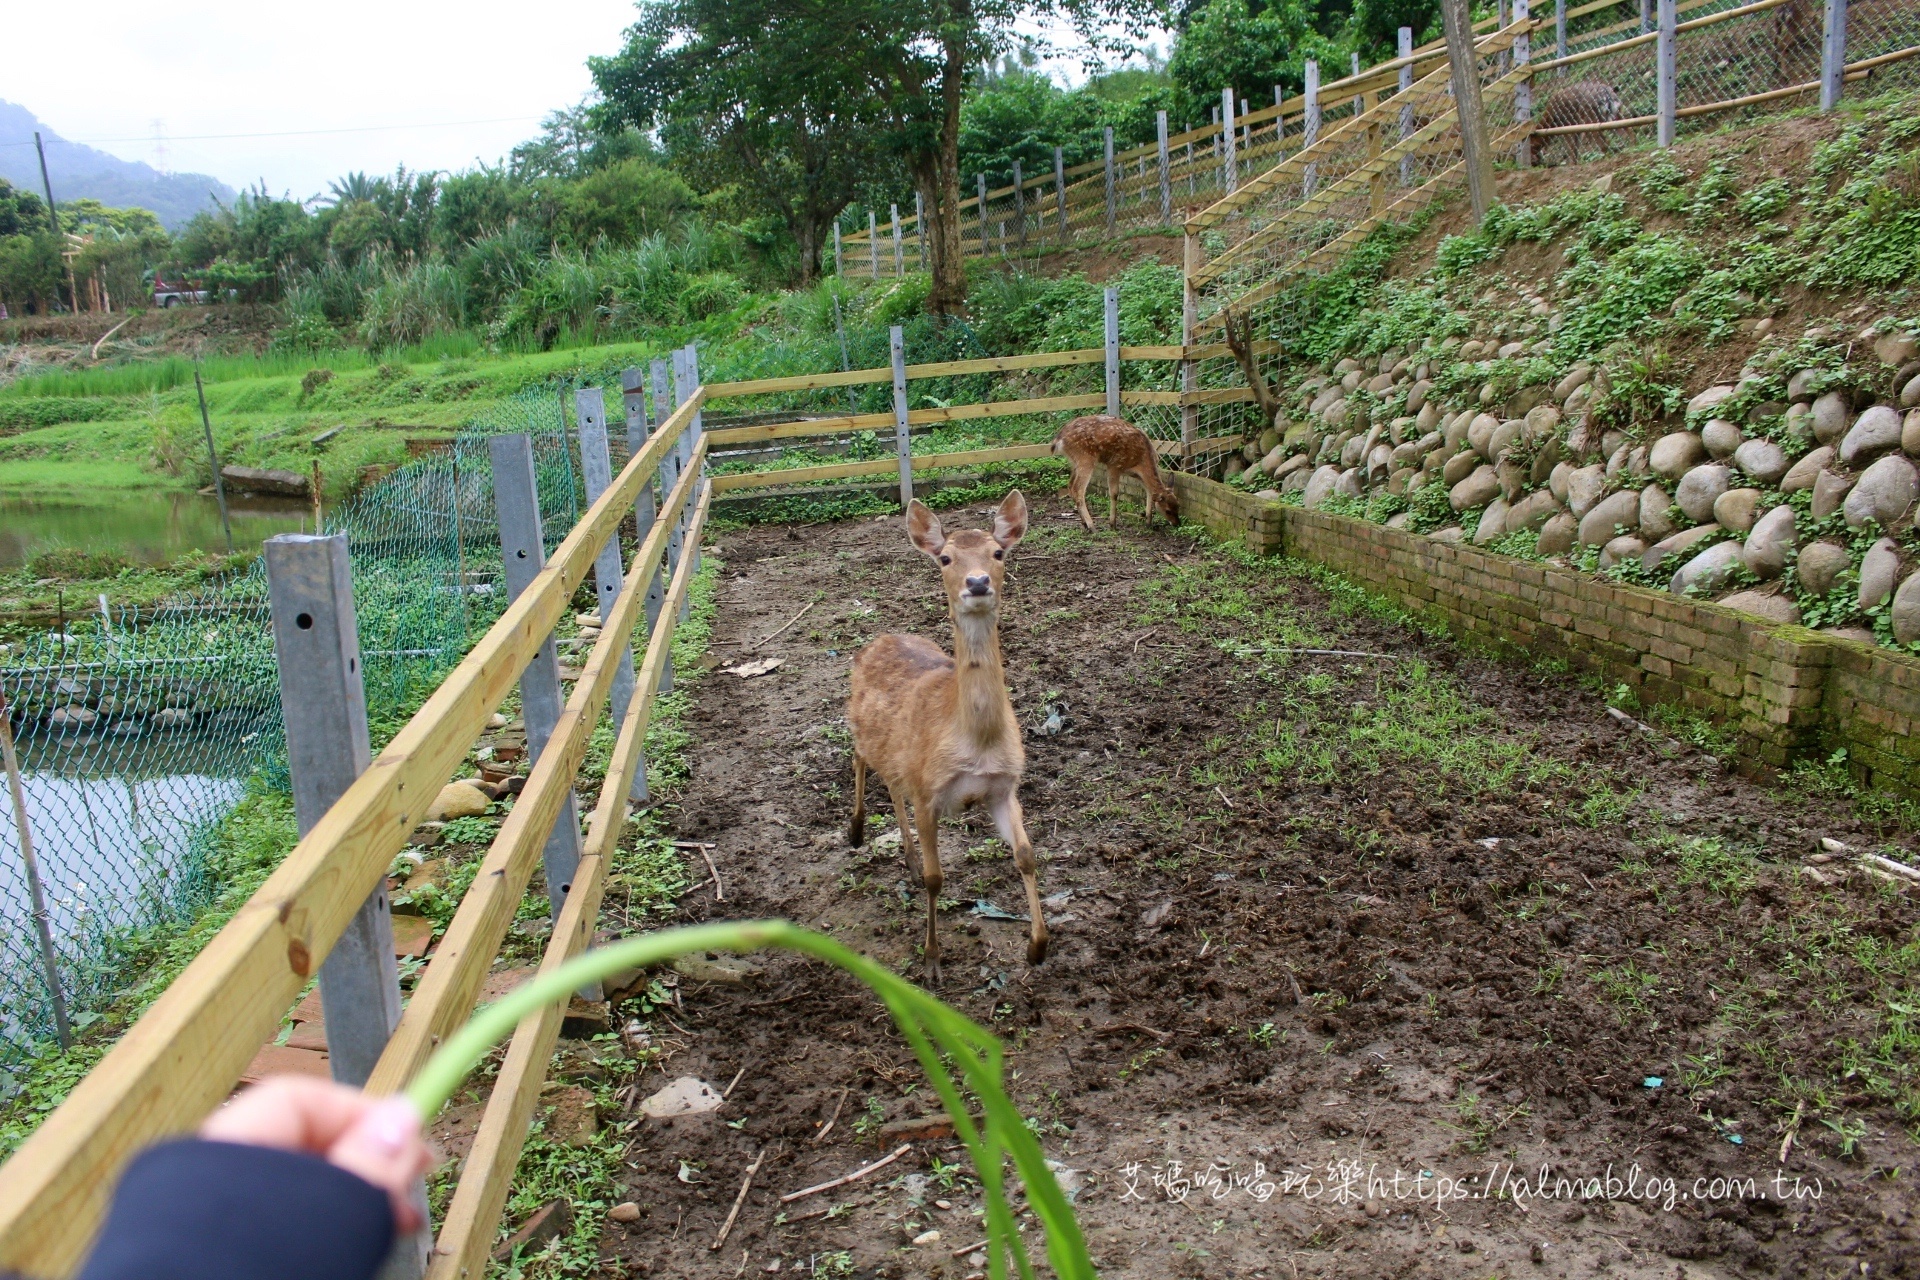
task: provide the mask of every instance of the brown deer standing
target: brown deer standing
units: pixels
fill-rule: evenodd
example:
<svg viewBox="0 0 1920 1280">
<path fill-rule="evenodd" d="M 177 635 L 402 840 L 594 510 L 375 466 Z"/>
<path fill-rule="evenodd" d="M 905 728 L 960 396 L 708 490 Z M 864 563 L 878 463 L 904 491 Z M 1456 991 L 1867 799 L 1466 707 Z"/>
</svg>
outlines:
<svg viewBox="0 0 1920 1280">
<path fill-rule="evenodd" d="M 1132 473 L 1143 483 L 1148 497 L 1147 522 L 1150 526 L 1155 509 L 1164 513 L 1171 524 L 1178 525 L 1180 520 L 1178 498 L 1159 476 L 1154 448 L 1143 432 L 1120 418 L 1107 415 L 1088 415 L 1068 421 L 1050 445 L 1054 456 L 1066 456 L 1072 464 L 1071 494 L 1083 525 L 1089 532 L 1096 528 L 1085 497 L 1096 464 L 1103 464 L 1107 471 L 1110 528 L 1117 526 L 1117 497 L 1121 474 Z"/>
<path fill-rule="evenodd" d="M 985 804 L 1023 879 L 1031 919 L 1029 964 L 1044 960 L 1048 938 L 1037 887 L 1036 864 L 1017 795 L 1025 761 L 1020 731 L 1007 691 L 997 628 L 1005 559 L 1027 531 L 1028 509 L 1022 493 L 1010 491 L 997 510 L 993 531 L 963 530 L 947 536 L 933 512 L 916 500 L 910 504 L 907 521 L 910 540 L 939 566 L 954 628 L 954 657 L 922 637 L 888 633 L 874 639 L 854 657 L 848 713 L 853 736 L 854 804 L 849 840 L 857 847 L 864 840 L 866 772 L 871 768 L 889 788 L 909 872 L 914 872 L 915 830 L 917 826 L 921 863 L 916 874 L 927 896 L 926 969 L 931 984 L 940 982 L 937 904 L 943 881 L 938 852 L 939 819 L 974 803 Z"/>
</svg>

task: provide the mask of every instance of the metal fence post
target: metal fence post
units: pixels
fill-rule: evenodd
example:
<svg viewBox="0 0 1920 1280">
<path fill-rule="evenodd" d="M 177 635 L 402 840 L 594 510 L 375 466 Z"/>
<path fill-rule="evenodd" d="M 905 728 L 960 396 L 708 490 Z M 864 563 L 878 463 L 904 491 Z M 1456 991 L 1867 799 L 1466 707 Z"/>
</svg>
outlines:
<svg viewBox="0 0 1920 1280">
<path fill-rule="evenodd" d="M 1224 190 L 1230 193 L 1237 189 L 1237 165 L 1234 91 L 1230 87 L 1222 91 L 1221 137 L 1223 181 Z"/>
<path fill-rule="evenodd" d="M 1658 0 L 1657 71 L 1657 144 L 1663 148 L 1672 146 L 1676 130 L 1677 86 L 1676 69 L 1677 12 L 1675 0 Z"/>
<path fill-rule="evenodd" d="M 636 456 L 644 447 L 652 430 L 647 414 L 644 378 L 641 369 L 630 367 L 622 371 L 623 404 L 625 411 L 629 457 Z M 656 518 L 656 498 L 652 477 L 648 477 L 642 486 L 635 507 L 636 541 L 643 544 L 653 529 Z M 650 641 L 663 599 L 661 575 L 657 567 L 648 582 L 644 599 L 646 636 Z M 648 798 L 645 755 L 643 751 L 634 774 L 634 783 L 629 795 L 637 803 L 644 803 Z"/>
<path fill-rule="evenodd" d="M 57 950 L 52 936 L 44 889 L 33 845 L 21 772 L 15 750 L 10 719 L 11 713 L 4 691 L 0 689 L 0 748 L 9 785 L 11 804 L 40 955 L 55 1023 L 56 1037 L 63 1051 L 72 1048 L 72 1034 L 64 988 L 59 971 Z"/>
<path fill-rule="evenodd" d="M 288 761 L 298 830 L 303 837 L 370 764 L 371 757 L 347 536 L 343 534 L 324 536 L 289 534 L 269 538 L 264 547 Z M 319 978 L 331 1073 L 336 1082 L 364 1085 L 402 1014 L 389 903 L 384 881 L 373 889 L 321 966 Z"/>
<path fill-rule="evenodd" d="M 704 431 L 703 410 L 696 408 L 683 438 L 685 447 L 684 456 L 687 465 L 692 465 L 696 450 Z M 697 346 L 691 342 L 685 347 L 688 378 L 688 396 L 692 395 L 701 386 Z M 690 491 L 679 515 L 682 529 L 689 529 L 697 494 Z M 697 574 L 703 565 L 703 551 L 699 540 L 695 539 L 691 549 L 693 561 L 692 572 Z M 691 591 L 682 597 L 680 617 L 683 621 L 691 609 Z"/>
<path fill-rule="evenodd" d="M 874 212 L 869 208 L 868 213 L 868 224 L 870 268 L 870 275 L 873 280 L 879 280 L 879 253 L 877 231 L 877 224 Z"/>
<path fill-rule="evenodd" d="M 665 357 L 651 360 L 650 370 L 652 379 L 655 431 L 664 425 L 673 412 L 669 365 Z M 668 451 L 656 471 L 661 502 L 665 501 L 677 480 L 677 469 L 674 451 Z M 677 561 L 678 539 L 670 533 L 661 573 L 671 574 Z M 662 695 L 671 692 L 673 685 L 673 664 L 669 653 L 663 667 L 659 690 Z M 659 518 L 667 518 L 664 510 Z M 658 582 L 661 575 L 655 575 Z"/>
<path fill-rule="evenodd" d="M 613 477 L 604 394 L 599 387 L 588 387 L 575 391 L 576 416 L 585 501 L 589 507 L 611 486 Z M 611 616 L 624 585 L 624 567 L 617 529 L 595 560 L 596 595 L 602 624 Z M 633 692 L 635 677 L 631 644 L 621 651 L 609 696 L 610 719 L 616 728 L 623 722 Z"/>
<path fill-rule="evenodd" d="M 1069 225 L 1063 148 L 1056 146 L 1054 150 L 1054 172 L 1056 184 L 1056 204 L 1060 242 L 1063 247 L 1069 242 Z"/>
<path fill-rule="evenodd" d="M 1281 85 L 1273 85 L 1274 105 L 1276 109 L 1275 124 L 1275 141 L 1281 153 L 1277 158 L 1276 163 L 1284 159 L 1285 125 L 1284 114 L 1282 110 L 1284 103 L 1284 91 Z"/>
<path fill-rule="evenodd" d="M 1566 0 L 1555 0 L 1556 58 L 1565 58 L 1567 54 L 1567 21 Z"/>
<path fill-rule="evenodd" d="M 1120 371 L 1119 287 L 1109 285 L 1104 292 L 1106 412 L 1112 416 L 1121 416 Z"/>
<path fill-rule="evenodd" d="M 526 590 L 543 567 L 546 557 L 531 442 L 527 435 L 501 435 L 490 438 L 496 511 L 500 533 L 503 571 L 510 601 Z M 548 635 L 521 675 L 520 691 L 530 759 L 537 759 L 544 751 L 564 706 L 554 639 Z M 581 851 L 577 795 L 569 790 L 545 844 L 543 864 L 552 914 L 556 919 L 564 903 Z"/>
<path fill-rule="evenodd" d="M 916 189 L 915 194 L 916 240 L 918 249 L 919 269 L 924 272 L 928 267 L 928 256 L 924 194 Z"/>
<path fill-rule="evenodd" d="M 1117 214 L 1117 190 L 1114 151 L 1114 136 L 1112 127 L 1104 127 L 1103 143 L 1106 229 L 1109 236 L 1115 234 Z"/>
<path fill-rule="evenodd" d="M 1024 253 L 1026 246 L 1024 182 L 1020 160 L 1016 159 L 1012 163 L 1012 168 L 1015 204 L 1016 241 L 1019 252 Z"/>
<path fill-rule="evenodd" d="M 672 366 L 675 405 L 682 406 L 692 396 L 695 385 L 695 374 L 690 364 L 690 347 L 682 347 L 672 352 Z M 676 571 L 682 558 L 690 553 L 686 541 L 686 506 L 663 513 L 672 523 L 673 531 L 670 540 Z M 674 461 L 674 484 L 678 483 L 689 463 L 693 431 L 690 423 L 671 450 Z M 687 602 L 683 600 L 680 618 L 685 616 Z"/>
<path fill-rule="evenodd" d="M 1524 28 L 1530 19 L 1529 0 L 1513 0 L 1513 20 L 1524 27 L 1515 37 L 1512 49 L 1513 64 L 1516 70 L 1530 65 L 1530 32 Z M 1513 97 L 1514 120 L 1518 123 L 1530 121 L 1532 113 L 1532 85 L 1530 77 L 1519 79 L 1514 86 Z M 1516 161 L 1520 168 L 1529 167 L 1532 153 L 1531 136 L 1520 138 L 1515 149 Z"/>
<path fill-rule="evenodd" d="M 1362 93 L 1355 96 L 1351 103 L 1353 116 L 1357 118 L 1366 111 L 1366 95 Z M 1354 51 L 1351 55 L 1351 73 L 1352 77 L 1358 77 L 1361 70 L 1359 53 Z"/>
<path fill-rule="evenodd" d="M 989 223 L 987 213 L 987 180 L 985 174 L 976 174 L 977 192 L 977 211 L 979 220 L 981 253 L 983 258 L 990 256 Z"/>
<path fill-rule="evenodd" d="M 890 205 L 892 245 L 896 279 L 904 274 L 904 261 L 902 237 L 902 229 L 898 206 L 896 202 Z"/>
<path fill-rule="evenodd" d="M 1310 149 L 1317 140 L 1321 125 L 1320 84 L 1320 68 L 1316 59 L 1306 59 L 1304 66 L 1304 112 L 1302 150 Z M 1303 192 L 1305 198 L 1311 198 L 1317 186 L 1317 165 L 1310 162 L 1304 167 Z"/>
<path fill-rule="evenodd" d="M 1639 30 L 1642 35 L 1654 30 L 1654 23 L 1653 10 L 1654 0 L 1639 0 Z"/>
<path fill-rule="evenodd" d="M 1400 94 L 1405 95 L 1410 91 L 1414 80 L 1412 60 L 1414 40 L 1412 27 L 1400 27 L 1397 33 L 1397 56 L 1406 61 L 1398 73 L 1397 86 Z M 1414 131 L 1414 112 L 1410 102 L 1401 107 L 1399 123 L 1399 140 L 1404 142 Z M 1404 155 L 1399 163 L 1400 182 L 1403 187 L 1412 185 L 1412 155 Z"/>
<path fill-rule="evenodd" d="M 833 252 L 834 272 L 837 277 L 843 275 L 842 232 L 837 216 L 833 224 Z"/>
<path fill-rule="evenodd" d="M 1168 116 L 1166 110 L 1156 111 L 1157 156 L 1158 160 L 1162 223 L 1170 226 L 1173 220 L 1170 164 Z"/>
<path fill-rule="evenodd" d="M 1831 112 L 1842 98 L 1846 57 L 1848 0 L 1826 0 L 1825 7 L 1820 86 L 1820 111 Z"/>
<path fill-rule="evenodd" d="M 898 466 L 901 503 L 903 512 L 913 499 L 910 432 L 903 327 L 893 325 L 890 329 L 890 342 Z"/>
</svg>

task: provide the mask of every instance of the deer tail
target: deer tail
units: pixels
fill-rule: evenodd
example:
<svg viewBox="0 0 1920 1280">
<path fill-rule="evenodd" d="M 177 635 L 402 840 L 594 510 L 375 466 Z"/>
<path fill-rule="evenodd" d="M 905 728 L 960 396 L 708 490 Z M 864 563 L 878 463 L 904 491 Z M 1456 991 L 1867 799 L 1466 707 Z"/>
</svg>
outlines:
<svg viewBox="0 0 1920 1280">
<path fill-rule="evenodd" d="M 1054 456 L 1062 456 L 1065 451 L 1063 437 L 1065 428 L 1063 426 L 1056 434 L 1050 444 L 1050 453 Z"/>
</svg>

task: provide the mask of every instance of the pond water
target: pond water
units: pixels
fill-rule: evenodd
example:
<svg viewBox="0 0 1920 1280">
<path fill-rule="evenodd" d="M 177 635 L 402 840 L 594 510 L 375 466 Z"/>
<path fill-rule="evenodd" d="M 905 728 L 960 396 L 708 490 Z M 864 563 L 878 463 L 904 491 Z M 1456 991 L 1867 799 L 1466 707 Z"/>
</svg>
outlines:
<svg viewBox="0 0 1920 1280">
<path fill-rule="evenodd" d="M 99 503 L 64 503 L 0 496 L 0 568 L 16 567 L 49 548 L 68 546 L 99 552 L 114 551 L 138 563 L 162 564 L 192 550 L 222 552 L 227 548 L 216 498 L 177 490 L 129 491 Z M 304 531 L 312 519 L 309 506 L 301 501 L 229 496 L 234 550 L 257 551 L 266 538 L 280 533 Z"/>
</svg>

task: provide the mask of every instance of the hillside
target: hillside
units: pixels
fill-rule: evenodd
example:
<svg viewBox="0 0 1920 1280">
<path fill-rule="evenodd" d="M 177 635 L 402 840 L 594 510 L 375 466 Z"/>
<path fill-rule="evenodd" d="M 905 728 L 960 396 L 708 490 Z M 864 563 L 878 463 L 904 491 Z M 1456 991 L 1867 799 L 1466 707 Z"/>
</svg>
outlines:
<svg viewBox="0 0 1920 1280">
<path fill-rule="evenodd" d="M 179 230 L 198 212 L 235 199 L 235 191 L 214 176 L 188 173 L 162 173 L 144 162 L 128 161 L 87 145 L 62 139 L 24 106 L 0 100 L 0 175 L 22 190 L 41 192 L 42 184 L 33 140 L 37 130 L 45 145 L 48 170 L 58 202 L 92 197 L 111 207 L 138 207 L 152 210 L 169 230 Z"/>
<path fill-rule="evenodd" d="M 1378 234 L 1336 272 L 1294 288 L 1268 329 L 1289 351 L 1275 381 L 1286 406 L 1273 426 L 1228 465 L 1237 483 L 1294 503 L 1347 512 L 1435 537 L 1563 563 L 1868 642 L 1907 648 L 1920 641 L 1920 546 L 1911 515 L 1920 479 L 1920 129 L 1910 95 L 1823 116 L 1780 118 L 1699 137 L 1667 152 L 1640 150 L 1587 163 L 1501 175 L 1501 208 L 1479 229 L 1457 201 L 1411 227 Z"/>
</svg>

